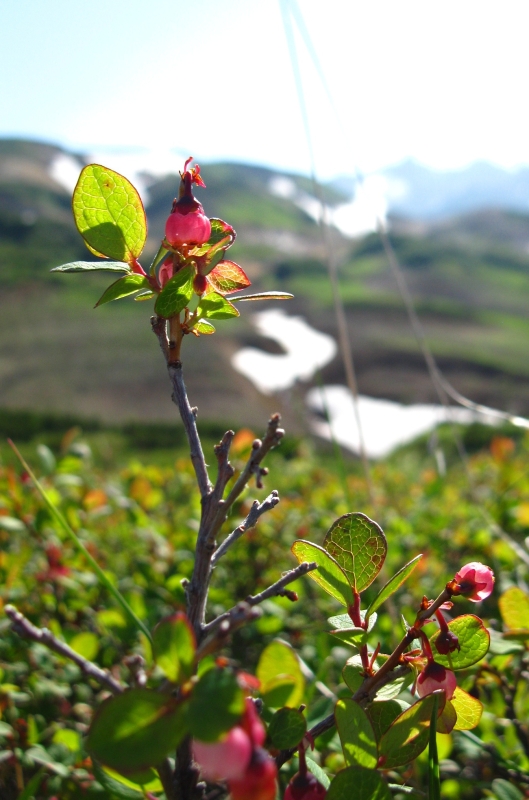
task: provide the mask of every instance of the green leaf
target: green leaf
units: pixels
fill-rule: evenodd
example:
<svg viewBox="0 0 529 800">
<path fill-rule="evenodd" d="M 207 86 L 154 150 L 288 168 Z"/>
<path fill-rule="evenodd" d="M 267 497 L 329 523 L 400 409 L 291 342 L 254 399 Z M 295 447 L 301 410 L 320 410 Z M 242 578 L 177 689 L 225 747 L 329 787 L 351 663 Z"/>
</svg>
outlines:
<svg viewBox="0 0 529 800">
<path fill-rule="evenodd" d="M 342 677 L 345 683 L 353 694 L 359 689 L 365 679 L 363 674 L 364 670 L 360 655 L 355 655 L 348 660 L 342 670 Z"/>
<path fill-rule="evenodd" d="M 440 775 L 438 754 L 437 745 L 437 733 L 436 729 L 438 713 L 438 696 L 434 695 L 435 699 L 434 705 L 432 709 L 430 724 L 429 741 L 428 764 L 428 771 L 429 785 L 428 800 L 440 800 Z"/>
<path fill-rule="evenodd" d="M 409 706 L 402 701 L 392 699 L 387 701 L 373 703 L 369 708 L 368 713 L 377 741 L 379 741 L 382 735 L 386 732 L 397 717 Z"/>
<path fill-rule="evenodd" d="M 155 311 L 160 317 L 169 318 L 178 314 L 184 309 L 189 302 L 193 293 L 194 268 L 191 266 L 186 266 L 178 272 L 169 280 L 160 293 L 155 304 Z"/>
<path fill-rule="evenodd" d="M 218 249 L 228 249 L 236 238 L 236 234 L 233 228 L 227 223 L 217 218 L 210 218 L 211 228 L 211 232 L 209 241 L 198 247 L 193 249 L 192 254 L 197 256 L 214 255 Z M 221 245 L 221 248 L 217 246 Z"/>
<path fill-rule="evenodd" d="M 222 295 L 228 294 L 246 288 L 252 284 L 241 267 L 234 262 L 227 260 L 221 260 L 208 275 L 208 280 L 217 292 Z"/>
<path fill-rule="evenodd" d="M 261 684 L 261 695 L 266 705 L 275 708 L 286 706 L 297 708 L 303 700 L 305 682 L 299 661 L 293 649 L 287 644 L 281 641 L 273 641 L 262 651 L 256 670 L 256 675 Z"/>
<path fill-rule="evenodd" d="M 138 192 L 125 177 L 101 165 L 93 164 L 83 168 L 73 194 L 72 204 L 75 222 L 79 231 L 92 251 L 118 261 L 131 261 L 141 255 L 147 236 L 147 226 L 144 208 Z"/>
<path fill-rule="evenodd" d="M 212 324 L 203 319 L 199 319 L 199 321 L 193 326 L 192 330 L 196 331 L 200 334 L 204 335 L 209 335 L 214 333 L 216 329 Z"/>
<path fill-rule="evenodd" d="M 281 750 L 296 747 L 302 740 L 306 733 L 307 727 L 305 718 L 301 712 L 293 708 L 280 708 L 273 716 L 268 727 L 268 736 L 274 747 Z"/>
<path fill-rule="evenodd" d="M 429 639 L 437 662 L 453 670 L 463 669 L 479 661 L 488 651 L 490 643 L 490 636 L 481 619 L 474 615 L 469 614 L 460 616 L 448 623 L 449 630 L 459 638 L 460 649 L 445 655 L 438 653 L 435 643 L 440 634 L 440 629 Z"/>
<path fill-rule="evenodd" d="M 227 299 L 217 292 L 210 292 L 201 297 L 199 305 L 197 309 L 197 315 L 206 319 L 227 319 L 240 315 L 237 309 Z"/>
<path fill-rule="evenodd" d="M 387 552 L 387 544 L 385 536 L 381 528 L 376 523 L 360 512 L 352 512 L 341 517 L 333 523 L 324 540 L 323 547 L 338 563 L 357 592 L 361 592 L 370 585 L 382 568 Z"/>
<path fill-rule="evenodd" d="M 18 800 L 33 800 L 34 796 L 36 796 L 38 790 L 46 771 L 44 765 L 30 780 L 27 784 L 22 792 L 18 796 Z"/>
<path fill-rule="evenodd" d="M 148 288 L 149 284 L 144 276 L 134 273 L 130 273 L 120 278 L 108 287 L 96 304 L 97 307 L 114 300 L 120 299 L 135 293 L 141 289 Z"/>
<path fill-rule="evenodd" d="M 156 294 L 155 292 L 149 290 L 140 293 L 133 299 L 137 302 L 140 302 L 152 299 Z"/>
<path fill-rule="evenodd" d="M 414 570 L 423 556 L 420 554 L 410 561 L 403 567 L 388 581 L 368 607 L 366 615 L 369 618 L 374 611 L 380 607 L 393 593 L 397 591 Z"/>
<path fill-rule="evenodd" d="M 372 800 L 390 800 L 391 795 L 387 785 L 380 773 L 376 770 L 358 766 L 351 766 L 337 773 L 331 782 L 326 796 L 326 800 Z"/>
<path fill-rule="evenodd" d="M 63 728 L 59 728 L 54 734 L 52 740 L 54 744 L 60 744 L 67 748 L 71 753 L 78 753 L 81 749 L 81 737 L 80 733 L 74 730 Z"/>
<path fill-rule="evenodd" d="M 111 793 L 112 798 L 116 797 L 125 800 L 144 800 L 146 791 L 153 792 L 160 792 L 164 789 L 156 773 L 153 769 L 146 770 L 141 773 L 134 773 L 130 778 L 126 778 L 117 772 L 106 767 L 102 767 L 94 761 L 93 766 L 94 775 L 100 784 Z"/>
<path fill-rule="evenodd" d="M 50 270 L 52 272 L 73 273 L 102 271 L 130 273 L 131 269 L 128 264 L 123 262 L 109 261 L 96 262 L 76 261 L 77 262 L 72 262 L 56 267 Z"/>
<path fill-rule="evenodd" d="M 478 725 L 482 715 L 483 709 L 482 703 L 457 686 L 451 701 L 457 715 L 457 720 L 454 726 L 454 730 L 470 730 L 474 728 Z"/>
<path fill-rule="evenodd" d="M 101 763 L 121 773 L 136 773 L 141 770 L 156 766 L 171 752 L 176 748 L 187 732 L 185 721 L 186 717 L 186 707 L 171 696 L 143 688 L 134 688 L 106 700 L 99 709 L 91 725 L 86 742 L 89 753 Z"/>
<path fill-rule="evenodd" d="M 447 701 L 442 712 L 438 717 L 436 727 L 437 732 L 445 734 L 450 733 L 453 729 L 457 720 L 457 713 L 451 701 Z"/>
<path fill-rule="evenodd" d="M 501 616 L 504 623 L 505 627 L 511 630 L 529 630 L 529 597 L 526 593 L 516 586 L 512 586 L 503 593 L 499 599 L 499 607 Z"/>
<path fill-rule="evenodd" d="M 257 301 L 282 300 L 294 299 L 294 295 L 286 292 L 272 291 L 258 293 L 234 297 L 231 298 L 231 302 Z"/>
<path fill-rule="evenodd" d="M 398 716 L 389 728 L 382 736 L 379 744 L 380 766 L 384 769 L 390 769 L 410 763 L 425 749 L 429 740 L 429 727 L 436 696 L 442 695 L 440 706 L 444 708 L 445 698 L 444 692 L 435 692 L 422 698 Z"/>
<path fill-rule="evenodd" d="M 76 652 L 91 662 L 95 658 L 99 650 L 99 639 L 96 634 L 88 631 L 84 631 L 74 636 L 69 642 L 69 646 Z"/>
<path fill-rule="evenodd" d="M 346 614 L 331 617 L 327 621 L 334 626 L 334 630 L 329 633 L 335 637 L 346 643 L 356 647 L 363 644 L 367 641 L 368 634 L 373 628 L 377 618 L 376 613 L 369 619 L 367 630 L 363 628 L 353 626 L 350 616 Z M 361 610 L 361 619 L 365 620 L 365 612 Z"/>
<path fill-rule="evenodd" d="M 168 679 L 174 683 L 180 683 L 190 678 L 193 673 L 196 644 L 194 633 L 184 613 L 179 612 L 174 615 L 163 620 L 156 626 L 153 632 L 153 654 L 155 662 L 163 671 Z"/>
<path fill-rule="evenodd" d="M 308 770 L 314 775 L 322 786 L 326 789 L 328 789 L 330 784 L 330 780 L 322 768 L 311 758 L 306 754 L 306 762 Z"/>
<path fill-rule="evenodd" d="M 524 794 L 512 783 L 505 779 L 497 778 L 492 781 L 491 786 L 494 798 L 497 800 L 523 800 Z"/>
<path fill-rule="evenodd" d="M 355 700 L 347 698 L 338 700 L 335 707 L 335 719 L 341 742 L 345 760 L 348 766 L 356 765 L 374 769 L 377 765 L 378 759 L 377 743 L 372 725 L 366 713 Z"/>
<path fill-rule="evenodd" d="M 306 574 L 328 593 L 345 606 L 348 607 L 354 603 L 354 599 L 350 584 L 344 572 L 338 563 L 320 546 L 304 540 L 297 540 L 292 546 L 291 550 L 300 563 L 307 561 L 315 561 L 319 568 Z"/>
<path fill-rule="evenodd" d="M 238 684 L 236 676 L 231 670 L 215 667 L 203 674 L 194 688 L 189 705 L 188 716 L 188 723 L 191 734 L 203 742 L 215 742 L 226 732 L 231 729 L 242 716 L 245 706 L 244 694 Z"/>
</svg>

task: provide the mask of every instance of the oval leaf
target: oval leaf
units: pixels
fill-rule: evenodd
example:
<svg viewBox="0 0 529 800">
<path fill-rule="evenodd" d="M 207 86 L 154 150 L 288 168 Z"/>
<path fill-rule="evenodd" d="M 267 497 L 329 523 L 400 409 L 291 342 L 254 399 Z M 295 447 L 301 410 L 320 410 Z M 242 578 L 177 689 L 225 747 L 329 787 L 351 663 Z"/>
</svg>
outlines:
<svg viewBox="0 0 529 800">
<path fill-rule="evenodd" d="M 420 554 L 410 561 L 403 567 L 388 581 L 368 607 L 366 614 L 367 618 L 387 600 L 407 579 L 416 567 L 423 556 Z"/>
<path fill-rule="evenodd" d="M 197 332 L 202 335 L 210 335 L 215 333 L 215 327 L 210 323 L 203 319 L 199 319 L 199 321 L 193 326 L 192 330 Z"/>
<path fill-rule="evenodd" d="M 52 272 L 74 273 L 81 272 L 87 272 L 104 271 L 130 273 L 131 269 L 127 263 L 115 261 L 89 262 L 83 261 L 75 261 L 56 267 L 50 270 Z"/>
<path fill-rule="evenodd" d="M 219 262 L 209 274 L 207 279 L 210 283 L 219 294 L 223 295 L 246 288 L 252 284 L 241 267 L 234 262 L 228 260 L 224 260 Z"/>
<path fill-rule="evenodd" d="M 191 734 L 201 741 L 208 742 L 217 741 L 222 735 L 232 728 L 241 717 L 244 711 L 245 705 L 244 695 L 233 672 L 216 666 L 204 673 L 194 688 L 188 708 L 188 723 Z"/>
<path fill-rule="evenodd" d="M 169 280 L 160 293 L 155 304 L 155 312 L 160 316 L 164 318 L 169 318 L 178 314 L 184 309 L 190 300 L 193 293 L 193 288 L 194 270 L 192 266 L 187 266 L 178 272 Z"/>
<path fill-rule="evenodd" d="M 230 319 L 228 318 L 239 316 L 238 310 L 225 298 L 217 292 L 214 291 L 202 296 L 199 306 L 197 310 L 197 314 L 205 319 Z"/>
<path fill-rule="evenodd" d="M 196 645 L 195 636 L 185 614 L 180 612 L 163 620 L 156 626 L 153 632 L 153 654 L 155 662 L 163 671 L 169 680 L 175 683 L 180 683 L 190 678 L 193 673 Z"/>
<path fill-rule="evenodd" d="M 135 293 L 141 289 L 148 288 L 148 281 L 141 275 L 135 273 L 131 273 L 120 278 L 108 287 L 96 304 L 96 307 L 114 300 L 120 299 Z"/>
<path fill-rule="evenodd" d="M 454 730 L 469 730 L 474 728 L 479 724 L 483 710 L 483 705 L 479 700 L 473 697 L 459 687 L 456 687 L 454 694 L 451 701 L 457 715 L 457 720 L 454 726 Z"/>
<path fill-rule="evenodd" d="M 322 547 L 304 540 L 297 540 L 292 546 L 291 550 L 300 563 L 307 561 L 315 561 L 319 568 L 306 574 L 338 601 L 347 607 L 354 603 L 354 599 L 350 584 L 344 572 L 340 566 Z"/>
<path fill-rule="evenodd" d="M 193 249 L 191 254 L 197 256 L 212 255 L 219 249 L 218 246 L 221 245 L 221 249 L 227 250 L 236 238 L 235 230 L 227 223 L 217 218 L 210 218 L 211 232 L 209 241 L 198 247 Z"/>
<path fill-rule="evenodd" d="M 142 688 L 128 690 L 121 694 L 110 698 L 103 703 L 92 722 L 86 743 L 88 751 L 99 762 L 121 773 L 136 773 L 140 770 L 156 766 L 176 747 L 187 733 L 185 722 L 185 707 L 170 696 Z"/>
<path fill-rule="evenodd" d="M 381 737 L 379 745 L 380 766 L 384 769 L 390 769 L 407 764 L 416 758 L 427 746 L 429 739 L 429 729 L 432 712 L 435 701 L 435 695 L 439 696 L 440 701 L 439 706 L 443 709 L 445 701 L 445 692 L 435 692 L 424 697 L 400 714 L 385 733 Z"/>
<path fill-rule="evenodd" d="M 366 713 L 355 700 L 347 698 L 338 700 L 335 707 L 335 719 L 341 742 L 345 760 L 348 766 L 361 766 L 374 769 L 377 765 L 378 759 L 377 743 L 372 725 Z"/>
<path fill-rule="evenodd" d="M 469 614 L 460 616 L 448 623 L 449 630 L 458 636 L 460 649 L 445 655 L 438 653 L 435 643 L 440 633 L 439 629 L 430 639 L 436 661 L 444 666 L 454 670 L 463 669 L 474 664 L 482 658 L 488 651 L 490 643 L 490 635 L 480 618 L 474 615 Z"/>
<path fill-rule="evenodd" d="M 365 515 L 359 512 L 352 512 L 341 517 L 333 523 L 324 540 L 323 547 L 334 558 L 346 575 L 350 583 L 359 593 L 370 585 L 382 568 L 387 552 L 387 542 L 384 534 L 379 525 Z"/>
<path fill-rule="evenodd" d="M 293 708 L 281 708 L 273 715 L 268 728 L 268 736 L 274 747 L 281 750 L 296 747 L 302 740 L 305 735 L 307 729 L 306 720 L 301 712 Z"/>
<path fill-rule="evenodd" d="M 91 164 L 83 169 L 73 193 L 72 205 L 75 222 L 79 231 L 92 251 L 115 260 L 129 262 L 141 255 L 147 236 L 147 226 L 144 208 L 140 196 L 132 184 L 122 175 L 101 165 Z"/>
<path fill-rule="evenodd" d="M 503 593 L 499 599 L 499 607 L 501 616 L 506 628 L 512 630 L 529 629 L 529 597 L 526 593 L 516 586 L 512 586 Z"/>
<path fill-rule="evenodd" d="M 303 700 L 305 682 L 297 656 L 289 645 L 281 641 L 273 641 L 262 651 L 256 670 L 256 675 L 261 684 L 261 692 L 264 702 L 271 707 L 276 708 L 283 706 L 297 708 Z"/>
<path fill-rule="evenodd" d="M 373 703 L 369 708 L 368 713 L 377 741 L 380 740 L 381 736 L 386 732 L 397 717 L 409 706 L 401 701 L 392 699 L 387 701 Z"/>
<path fill-rule="evenodd" d="M 376 770 L 358 766 L 351 766 L 337 773 L 331 782 L 326 796 L 326 800 L 372 800 L 390 800 L 391 796 L 389 789 L 381 774 Z"/>
</svg>

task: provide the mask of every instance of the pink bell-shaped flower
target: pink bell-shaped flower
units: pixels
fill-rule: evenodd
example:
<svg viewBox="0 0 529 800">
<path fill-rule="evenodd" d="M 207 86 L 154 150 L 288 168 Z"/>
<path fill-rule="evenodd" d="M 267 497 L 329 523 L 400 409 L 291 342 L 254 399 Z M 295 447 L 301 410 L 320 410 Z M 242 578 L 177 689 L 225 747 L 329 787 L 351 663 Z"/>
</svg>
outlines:
<svg viewBox="0 0 529 800">
<path fill-rule="evenodd" d="M 470 562 L 462 567 L 456 574 L 454 578 L 455 590 L 452 587 L 452 594 L 461 595 L 474 602 L 479 602 L 485 599 L 492 593 L 495 580 L 493 572 L 491 568 L 479 562 Z"/>
<path fill-rule="evenodd" d="M 193 196 L 192 187 L 193 183 L 204 187 L 205 185 L 199 173 L 201 169 L 197 166 L 191 169 L 187 168 L 191 158 L 185 162 L 184 171 L 181 175 L 181 183 L 179 197 L 173 204 L 172 210 L 166 222 L 165 229 L 165 237 L 170 245 L 175 248 L 185 245 L 201 245 L 209 240 L 211 233 L 211 224 L 209 219 L 205 214 L 203 207 Z"/>
<path fill-rule="evenodd" d="M 234 726 L 222 741 L 213 743 L 207 743 L 196 740 L 193 741 L 193 755 L 200 768 L 201 775 L 205 779 L 210 781 L 242 779 L 249 764 L 252 754 L 252 743 L 246 731 L 241 726 Z"/>
<path fill-rule="evenodd" d="M 423 697 L 437 690 L 444 690 L 446 695 L 447 701 L 451 699 L 457 686 L 457 681 L 454 673 L 435 661 L 431 660 L 427 664 L 423 671 L 419 674 L 416 684 L 416 691 L 419 697 Z"/>
</svg>

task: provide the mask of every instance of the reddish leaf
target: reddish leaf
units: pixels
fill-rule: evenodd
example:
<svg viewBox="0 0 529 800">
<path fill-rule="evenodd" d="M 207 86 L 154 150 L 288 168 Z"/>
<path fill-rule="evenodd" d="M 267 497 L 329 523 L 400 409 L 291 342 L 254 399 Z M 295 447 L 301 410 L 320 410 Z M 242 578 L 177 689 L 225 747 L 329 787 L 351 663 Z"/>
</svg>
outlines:
<svg viewBox="0 0 529 800">
<path fill-rule="evenodd" d="M 209 274 L 208 280 L 219 294 L 225 295 L 247 287 L 252 284 L 241 267 L 234 262 L 228 260 L 224 260 L 219 262 Z"/>
</svg>

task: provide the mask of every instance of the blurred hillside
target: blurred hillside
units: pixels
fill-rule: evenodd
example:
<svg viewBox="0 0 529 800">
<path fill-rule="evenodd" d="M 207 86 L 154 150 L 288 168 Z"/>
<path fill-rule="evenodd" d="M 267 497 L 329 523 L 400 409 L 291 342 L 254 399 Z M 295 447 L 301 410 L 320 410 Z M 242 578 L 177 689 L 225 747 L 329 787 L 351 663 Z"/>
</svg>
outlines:
<svg viewBox="0 0 529 800">
<path fill-rule="evenodd" d="M 69 192 L 54 174 L 53 164 L 65 153 L 60 148 L 33 142 L 0 139 L 0 407 L 70 412 L 111 421 L 128 419 L 173 420 L 175 416 L 162 359 L 149 326 L 150 304 L 124 300 L 93 310 L 93 306 L 108 283 L 104 275 L 89 276 L 50 275 L 49 268 L 74 259 L 91 259 L 72 223 Z M 475 400 L 518 412 L 529 413 L 529 364 L 526 356 L 529 337 L 529 214 L 488 208 L 455 218 L 420 221 L 394 218 L 391 237 L 403 265 L 431 346 L 449 380 Z M 295 293 L 295 300 L 283 307 L 289 314 L 301 314 L 317 329 L 336 335 L 332 301 L 318 226 L 311 215 L 311 182 L 300 177 L 242 164 L 215 164 L 202 168 L 208 189 L 197 192 L 208 214 L 231 222 L 239 235 L 229 256 L 244 266 L 256 289 L 281 289 Z M 333 236 L 341 269 L 342 285 L 361 393 L 408 402 L 436 400 L 377 237 L 373 234 L 353 242 L 335 230 Z M 276 398 L 263 396 L 229 365 L 232 353 L 248 343 L 277 353 L 277 344 L 256 334 L 250 320 L 257 307 L 244 305 L 239 321 L 219 323 L 216 336 L 185 341 L 186 379 L 192 401 L 199 405 L 202 418 L 261 424 L 266 414 L 280 406 L 294 422 L 299 418 L 296 394 Z M 147 180 L 150 233 L 144 261 L 154 252 L 179 181 L 177 175 Z M 324 382 L 346 382 L 338 358 L 324 370 Z M 328 203 L 336 205 L 347 200 L 340 190 L 326 187 Z M 83 158 L 69 154 L 81 169 Z"/>
</svg>

